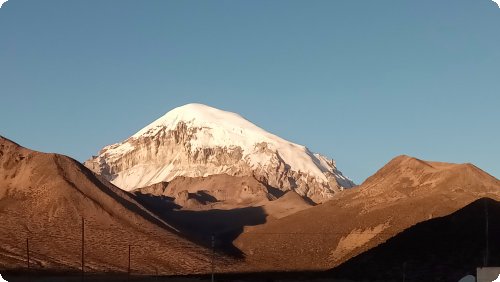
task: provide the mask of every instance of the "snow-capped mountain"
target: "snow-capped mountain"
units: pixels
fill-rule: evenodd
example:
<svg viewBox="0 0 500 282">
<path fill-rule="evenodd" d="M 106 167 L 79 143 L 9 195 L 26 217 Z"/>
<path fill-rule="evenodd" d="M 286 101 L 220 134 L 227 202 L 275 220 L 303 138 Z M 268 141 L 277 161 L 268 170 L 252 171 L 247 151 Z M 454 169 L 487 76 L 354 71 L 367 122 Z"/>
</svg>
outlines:
<svg viewBox="0 0 500 282">
<path fill-rule="evenodd" d="M 237 114 L 198 104 L 189 104 L 174 109 L 147 126 L 123 142 L 107 146 L 100 151 L 98 155 L 85 162 L 86 166 L 105 177 L 120 188 L 128 191 L 164 181 L 169 181 L 178 176 L 195 177 L 222 174 L 237 176 L 252 176 L 264 183 L 283 191 L 292 190 L 317 202 L 322 202 L 341 189 L 353 187 L 354 183 L 337 170 L 335 161 L 318 154 L 314 154 L 305 147 L 285 140 L 262 129 Z"/>
</svg>

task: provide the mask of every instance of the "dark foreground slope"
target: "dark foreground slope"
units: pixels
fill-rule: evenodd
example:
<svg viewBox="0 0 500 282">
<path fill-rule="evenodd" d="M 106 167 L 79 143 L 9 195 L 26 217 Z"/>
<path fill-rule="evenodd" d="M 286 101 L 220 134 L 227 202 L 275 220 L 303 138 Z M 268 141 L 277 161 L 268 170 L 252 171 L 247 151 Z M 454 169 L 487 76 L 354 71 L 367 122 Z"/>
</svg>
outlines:
<svg viewBox="0 0 500 282">
<path fill-rule="evenodd" d="M 468 274 L 475 275 L 476 267 L 487 265 L 494 266 L 500 266 L 500 206 L 500 202 L 485 198 L 476 201 L 450 215 L 420 223 L 406 230 L 382 244 L 350 260 L 331 271 L 331 276 L 337 278 L 347 278 L 359 281 L 402 281 L 404 276 L 405 281 L 456 281 Z"/>
<path fill-rule="evenodd" d="M 29 244 L 30 267 L 34 269 L 76 271 L 81 267 L 82 247 L 82 217 L 84 221 L 84 247 L 85 271 L 90 272 L 110 271 L 115 272 L 126 272 L 128 267 L 128 249 L 131 245 L 131 269 L 133 273 L 164 274 L 196 273 L 209 271 L 210 252 L 185 239 L 171 227 L 151 213 L 135 200 L 134 196 L 101 179 L 75 160 L 61 155 L 40 153 L 22 147 L 0 136 L 0 270 L 13 269 L 22 269 L 27 267 L 27 249 Z"/>
<path fill-rule="evenodd" d="M 416 224 L 431 219 L 448 215 L 481 198 L 485 197 L 500 200 L 500 181 L 471 164 L 454 164 L 424 161 L 406 156 L 399 156 L 391 161 L 367 180 L 358 188 L 337 194 L 333 199 L 323 204 L 253 228 L 244 232 L 234 243 L 246 255 L 249 268 L 273 271 L 290 270 L 294 271 L 305 270 L 324 270 L 333 268 L 358 255 L 367 251 Z"/>
</svg>

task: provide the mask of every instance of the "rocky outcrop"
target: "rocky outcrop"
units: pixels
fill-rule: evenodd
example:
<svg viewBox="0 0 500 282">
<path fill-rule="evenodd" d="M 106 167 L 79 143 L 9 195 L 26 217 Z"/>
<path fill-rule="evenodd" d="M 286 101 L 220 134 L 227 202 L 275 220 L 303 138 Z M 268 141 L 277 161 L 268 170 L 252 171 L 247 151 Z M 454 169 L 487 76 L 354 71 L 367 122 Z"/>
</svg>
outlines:
<svg viewBox="0 0 500 282">
<path fill-rule="evenodd" d="M 191 210 L 224 209 L 231 209 L 242 205 L 247 206 L 257 206 L 265 204 L 278 198 L 271 193 L 267 187 L 252 177 L 246 176 L 232 176 L 224 174 L 201 177 L 187 177 L 181 176 L 177 177 L 170 182 L 163 182 L 140 188 L 133 190 L 135 194 L 159 197 L 171 203 L 175 203 L 178 209 Z"/>
</svg>

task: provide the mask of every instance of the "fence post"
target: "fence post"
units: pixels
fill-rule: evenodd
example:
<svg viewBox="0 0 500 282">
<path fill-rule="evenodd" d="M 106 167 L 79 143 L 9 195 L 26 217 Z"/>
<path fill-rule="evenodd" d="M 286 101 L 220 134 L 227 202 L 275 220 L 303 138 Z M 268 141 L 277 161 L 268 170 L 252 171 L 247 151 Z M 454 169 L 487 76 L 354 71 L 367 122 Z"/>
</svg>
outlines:
<svg viewBox="0 0 500 282">
<path fill-rule="evenodd" d="M 215 267 L 214 263 L 215 259 L 215 236 L 216 235 L 212 234 L 211 239 L 212 252 L 211 269 L 211 282 L 214 282 L 214 275 Z"/>
<path fill-rule="evenodd" d="M 128 281 L 130 281 L 131 269 L 131 246 L 129 243 L 128 248 Z"/>
<path fill-rule="evenodd" d="M 85 224 L 83 216 L 81 219 L 81 233 L 82 231 L 81 237 L 82 235 L 81 242 L 81 280 L 84 281 L 84 244 L 85 236 L 84 238 L 85 232 Z"/>
<path fill-rule="evenodd" d="M 402 281 L 405 282 L 406 280 L 406 268 L 407 264 L 405 261 L 403 264 L 403 274 Z"/>
<path fill-rule="evenodd" d="M 30 268 L 30 258 L 29 243 L 29 237 L 27 237 L 26 240 L 26 244 L 27 260 L 27 266 L 29 270 Z"/>
<path fill-rule="evenodd" d="M 484 267 L 488 267 L 489 263 L 489 224 L 488 205 L 488 201 L 484 200 L 485 206 L 485 248 Z"/>
</svg>

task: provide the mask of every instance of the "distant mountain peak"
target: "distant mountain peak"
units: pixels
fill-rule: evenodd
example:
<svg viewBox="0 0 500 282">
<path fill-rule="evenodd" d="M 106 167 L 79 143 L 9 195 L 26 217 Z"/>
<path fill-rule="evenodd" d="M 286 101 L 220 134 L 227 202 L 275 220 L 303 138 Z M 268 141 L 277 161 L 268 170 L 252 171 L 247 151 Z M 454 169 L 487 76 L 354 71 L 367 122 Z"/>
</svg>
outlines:
<svg viewBox="0 0 500 282">
<path fill-rule="evenodd" d="M 151 136 L 156 134 L 160 128 L 175 128 L 180 122 L 196 124 L 197 125 L 207 125 L 214 124 L 220 126 L 230 127 L 235 129 L 242 128 L 249 130 L 252 129 L 257 131 L 262 130 L 238 114 L 231 112 L 225 111 L 199 103 L 191 103 L 173 109 L 162 116 L 132 136 L 136 138 L 143 136 Z"/>
<path fill-rule="evenodd" d="M 411 156 L 405 155 L 399 155 L 391 160 L 386 166 L 396 166 L 417 167 L 424 167 L 433 168 L 433 166 L 428 162 Z"/>
<path fill-rule="evenodd" d="M 311 197 L 320 202 L 328 198 L 341 189 L 353 187 L 354 183 L 337 170 L 335 161 L 318 154 L 314 154 L 304 146 L 286 140 L 268 132 L 252 123 L 238 114 L 199 104 L 188 104 L 172 110 L 145 127 L 123 142 L 107 146 L 101 150 L 98 156 L 86 162 L 88 167 L 101 174 L 118 186 L 126 190 L 139 188 L 163 181 L 168 181 L 178 176 L 198 177 L 224 173 L 237 176 L 242 175 L 254 176 L 260 181 L 274 187 L 285 190 L 293 190 L 303 196 Z"/>
<path fill-rule="evenodd" d="M 426 161 L 413 157 L 405 155 L 401 155 L 394 158 L 390 161 L 373 175 L 366 179 L 362 186 L 366 188 L 376 186 L 380 189 L 392 189 L 391 187 L 398 183 L 407 183 L 408 186 L 424 187 L 435 187 L 439 185 L 444 185 L 449 186 L 453 183 L 456 183 L 457 187 L 466 187 L 468 183 L 480 183 L 484 180 L 490 181 L 494 180 L 498 183 L 497 179 L 470 163 L 465 163 L 461 164 L 431 161 Z M 468 189 L 474 189 L 480 191 L 482 188 L 477 185 L 470 184 Z M 387 185 L 378 185 L 381 183 L 387 183 Z M 394 185 L 389 185 L 390 182 Z"/>
</svg>

